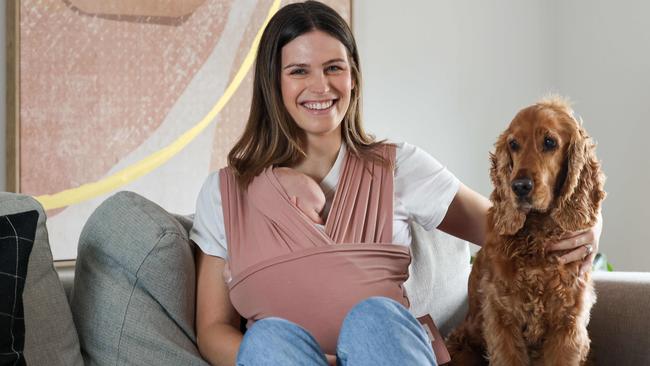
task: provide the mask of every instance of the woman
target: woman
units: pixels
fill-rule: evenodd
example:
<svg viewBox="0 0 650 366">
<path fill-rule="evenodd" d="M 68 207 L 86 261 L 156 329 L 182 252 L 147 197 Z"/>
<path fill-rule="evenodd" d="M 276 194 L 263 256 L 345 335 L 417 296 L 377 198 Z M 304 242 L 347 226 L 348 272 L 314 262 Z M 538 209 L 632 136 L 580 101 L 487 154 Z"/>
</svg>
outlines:
<svg viewBox="0 0 650 366">
<path fill-rule="evenodd" d="M 404 263 L 404 253 L 412 241 L 407 221 L 412 218 L 428 230 L 436 228 L 481 246 L 484 241 L 488 200 L 465 186 L 432 157 L 412 145 L 378 143 L 363 131 L 360 114 L 361 78 L 356 44 L 348 26 L 335 11 L 318 2 L 308 1 L 285 6 L 271 19 L 262 37 L 257 55 L 251 112 L 244 133 L 229 155 L 229 167 L 208 177 L 198 198 L 195 222 L 190 238 L 201 248 L 197 256 L 197 306 L 196 325 L 199 350 L 206 359 L 216 365 L 297 364 L 342 364 L 435 364 L 435 358 L 423 330 L 405 308 L 408 303 L 380 283 L 377 292 L 394 300 L 374 297 L 355 306 L 344 305 L 349 313 L 323 335 L 315 324 L 326 325 L 331 308 L 323 306 L 298 323 L 272 316 L 260 316 L 241 299 L 247 297 L 232 283 L 242 280 L 248 268 L 259 265 L 251 258 L 275 245 L 279 248 L 309 229 L 299 215 L 267 219 L 278 211 L 285 213 L 287 208 L 272 193 L 277 178 L 272 173 L 272 166 L 289 167 L 319 182 L 327 200 L 323 215 L 328 229 L 335 226 L 350 208 L 335 197 L 352 192 L 348 177 L 360 177 L 356 184 L 365 187 L 385 181 L 385 185 L 376 190 L 377 205 L 369 204 L 378 213 L 376 221 L 387 215 L 389 222 L 381 237 L 368 241 L 376 243 L 390 242 L 384 246 L 397 262 Z M 597 252 L 600 225 L 556 244 L 554 250 L 575 248 L 563 257 L 568 262 L 584 259 L 583 244 L 590 243 Z M 308 296 L 321 296 L 323 302 L 346 295 L 334 295 L 335 288 L 326 287 L 332 292 L 272 300 L 288 306 L 308 300 Z M 275 289 L 280 292 L 295 287 L 293 281 L 308 281 L 319 268 L 309 268 L 314 271 L 281 279 L 288 284 Z M 238 311 L 247 313 L 255 323 L 242 336 Z M 260 230 L 273 238 L 252 250 L 245 245 L 256 245 L 253 233 Z M 227 259 L 230 263 L 234 280 L 227 285 L 222 275 Z M 364 181 L 368 170 L 391 173 Z M 249 295 L 249 302 L 267 301 L 266 297 Z M 331 346 L 332 332 L 338 330 L 338 345 Z M 329 240 L 310 231 L 305 238 Z M 313 287 L 326 286 L 327 275 L 321 282 L 314 280 Z M 351 168 L 356 163 L 369 164 L 370 169 Z M 265 292 L 261 277 L 254 291 Z M 374 217 L 363 217 L 364 224 L 374 225 Z M 583 267 L 588 269 L 594 254 L 584 260 Z M 325 318 L 312 324 L 309 317 L 317 315 Z M 347 203 L 355 200 L 362 195 L 347 195 Z M 343 288 L 356 286 L 352 282 L 339 283 Z M 271 207 L 266 217 L 263 205 Z M 335 265 L 330 274 L 338 277 Z"/>
</svg>

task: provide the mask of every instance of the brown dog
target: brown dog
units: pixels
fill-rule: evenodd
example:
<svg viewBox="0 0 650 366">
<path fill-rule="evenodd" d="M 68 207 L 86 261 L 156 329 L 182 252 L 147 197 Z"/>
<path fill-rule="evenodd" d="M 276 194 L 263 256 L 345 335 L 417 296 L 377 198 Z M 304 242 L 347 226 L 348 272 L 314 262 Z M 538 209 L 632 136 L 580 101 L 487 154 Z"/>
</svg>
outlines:
<svg viewBox="0 0 650 366">
<path fill-rule="evenodd" d="M 491 197 L 493 205 L 488 214 L 488 231 L 485 245 L 478 253 L 469 278 L 469 311 L 465 320 L 450 336 L 447 343 L 454 365 L 515 365 L 583 365 L 586 361 L 590 345 L 587 328 L 591 308 L 595 301 L 595 295 L 589 273 L 579 274 L 580 261 L 562 265 L 557 259 L 563 252 L 546 252 L 545 244 L 558 241 L 566 232 L 589 228 L 596 223 L 600 205 L 605 196 L 603 189 L 604 177 L 594 153 L 595 146 L 582 127 L 573 117 L 569 104 L 558 97 L 550 97 L 520 111 L 495 144 L 496 150 L 491 156 L 491 177 L 494 187 Z"/>
</svg>

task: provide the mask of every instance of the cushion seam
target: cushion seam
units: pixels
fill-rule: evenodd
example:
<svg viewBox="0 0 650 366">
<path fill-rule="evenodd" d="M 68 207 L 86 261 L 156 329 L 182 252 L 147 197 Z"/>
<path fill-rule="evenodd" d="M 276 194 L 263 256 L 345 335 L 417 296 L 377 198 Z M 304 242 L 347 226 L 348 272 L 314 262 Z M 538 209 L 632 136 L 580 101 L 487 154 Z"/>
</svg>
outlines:
<svg viewBox="0 0 650 366">
<path fill-rule="evenodd" d="M 180 236 L 182 238 L 182 234 L 172 231 L 166 230 L 161 232 L 155 243 L 141 262 L 137 269 L 135 273 L 135 280 L 132 287 L 131 293 L 128 300 L 123 317 L 118 343 L 116 359 L 116 366 L 119 364 L 120 357 L 121 351 L 121 342 L 124 336 L 124 331 L 125 327 L 126 319 L 135 290 L 137 286 L 139 280 L 138 276 L 140 270 L 149 257 L 157 248 L 163 238 L 168 235 Z M 152 220 L 151 216 L 147 214 Z"/>
<path fill-rule="evenodd" d="M 136 279 L 134 282 L 130 296 L 125 309 L 121 326 L 119 339 L 118 340 L 118 345 L 117 350 L 116 361 L 115 365 L 117 366 L 119 362 L 120 358 L 120 354 L 121 342 L 123 338 L 123 335 L 128 311 L 138 280 L 137 276 L 136 275 Z"/>
</svg>

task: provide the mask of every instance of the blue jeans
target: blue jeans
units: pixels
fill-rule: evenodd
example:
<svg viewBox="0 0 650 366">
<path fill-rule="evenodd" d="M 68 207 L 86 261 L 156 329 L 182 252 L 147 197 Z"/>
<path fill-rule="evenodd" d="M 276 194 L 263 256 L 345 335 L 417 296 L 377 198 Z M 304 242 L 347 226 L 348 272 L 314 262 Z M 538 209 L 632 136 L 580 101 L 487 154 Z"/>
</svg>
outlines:
<svg viewBox="0 0 650 366">
<path fill-rule="evenodd" d="M 400 304 L 390 299 L 382 297 L 372 297 L 357 304 L 347 315 L 342 324 L 337 345 L 337 364 L 342 366 L 383 365 L 437 365 L 430 341 L 420 324 L 410 312 Z M 278 365 L 327 365 L 325 355 L 312 335 L 296 324 L 281 318 L 267 318 L 256 322 L 245 334 L 237 358 L 237 366 Z"/>
</svg>

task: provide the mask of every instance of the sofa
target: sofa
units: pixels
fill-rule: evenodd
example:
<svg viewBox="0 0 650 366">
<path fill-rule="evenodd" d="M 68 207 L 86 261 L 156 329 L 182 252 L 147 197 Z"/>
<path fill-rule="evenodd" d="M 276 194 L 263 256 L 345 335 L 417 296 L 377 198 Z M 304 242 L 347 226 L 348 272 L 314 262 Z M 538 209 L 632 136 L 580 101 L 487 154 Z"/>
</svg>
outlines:
<svg viewBox="0 0 650 366">
<path fill-rule="evenodd" d="M 23 357 L 28 365 L 206 365 L 197 350 L 194 320 L 195 277 L 193 256 L 196 250 L 187 239 L 193 218 L 170 214 L 158 205 L 135 193 L 120 192 L 106 199 L 88 219 L 80 236 L 77 261 L 53 263 L 47 236 L 45 213 L 39 203 L 31 197 L 0 191 L 0 217 L 35 210 L 39 213 L 22 296 L 25 332 Z M 628 272 L 594 272 L 598 301 L 593 309 L 589 329 L 595 363 L 601 365 L 650 365 L 650 320 L 646 313 L 650 310 L 650 273 Z M 466 284 L 470 269 L 470 253 L 468 244 L 438 231 L 427 232 L 413 224 L 414 246 L 409 280 L 405 286 L 411 302 L 411 311 L 418 317 L 430 313 L 443 334 L 447 334 L 465 316 L 467 295 Z"/>
</svg>

